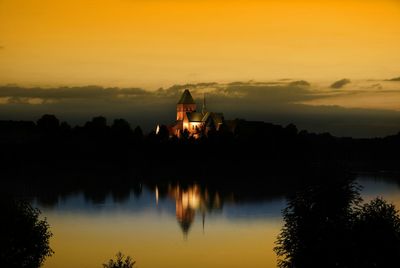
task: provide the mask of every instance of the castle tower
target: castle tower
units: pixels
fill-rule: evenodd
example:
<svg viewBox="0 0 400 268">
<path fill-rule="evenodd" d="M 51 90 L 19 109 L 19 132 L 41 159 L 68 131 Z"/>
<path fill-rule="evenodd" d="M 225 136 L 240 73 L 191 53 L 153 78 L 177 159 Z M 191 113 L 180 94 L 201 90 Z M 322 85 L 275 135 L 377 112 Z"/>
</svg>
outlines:
<svg viewBox="0 0 400 268">
<path fill-rule="evenodd" d="M 177 120 L 183 120 L 184 118 L 184 114 L 187 112 L 195 112 L 196 110 L 196 104 L 190 92 L 186 89 L 183 93 L 178 103 L 177 104 Z"/>
</svg>

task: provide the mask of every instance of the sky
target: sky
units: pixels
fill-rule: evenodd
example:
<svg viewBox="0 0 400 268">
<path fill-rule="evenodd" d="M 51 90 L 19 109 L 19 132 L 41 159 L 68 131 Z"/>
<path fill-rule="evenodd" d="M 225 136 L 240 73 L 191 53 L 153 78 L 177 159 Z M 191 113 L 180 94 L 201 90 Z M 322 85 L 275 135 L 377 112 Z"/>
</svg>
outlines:
<svg viewBox="0 0 400 268">
<path fill-rule="evenodd" d="M 388 81 L 400 76 L 400 0 L 213 0 L 0 0 L 0 120 L 36 120 L 44 113 L 54 114 L 72 124 L 82 124 L 93 116 L 104 115 L 111 121 L 115 118 L 126 118 L 133 125 L 141 125 L 146 131 L 154 128 L 156 124 L 173 122 L 175 115 L 175 105 L 184 88 L 189 88 L 198 102 L 206 91 L 211 111 L 224 112 L 226 119 L 243 118 L 283 124 L 295 123 L 299 128 L 317 132 L 328 132 L 340 136 L 369 137 L 390 135 L 400 131 L 400 81 Z"/>
<path fill-rule="evenodd" d="M 399 76 L 400 58 L 400 1 L 396 0 L 242 0 L 36 0 L 0 0 L 0 84 L 12 83 L 24 86 L 69 86 L 73 85 L 130 86 L 154 89 L 179 83 L 208 82 L 224 82 L 286 78 L 323 80 L 350 77 L 356 79 L 375 79 Z"/>
</svg>

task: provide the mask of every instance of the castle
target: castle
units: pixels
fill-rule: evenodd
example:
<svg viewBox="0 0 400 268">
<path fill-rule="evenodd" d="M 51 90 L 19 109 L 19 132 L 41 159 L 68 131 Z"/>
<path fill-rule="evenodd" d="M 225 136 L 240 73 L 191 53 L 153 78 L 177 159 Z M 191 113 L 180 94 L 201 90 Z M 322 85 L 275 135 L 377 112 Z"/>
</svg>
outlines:
<svg viewBox="0 0 400 268">
<path fill-rule="evenodd" d="M 224 118 L 222 113 L 209 112 L 206 107 L 205 96 L 203 100 L 202 112 L 197 112 L 196 108 L 196 104 L 189 90 L 186 89 L 183 93 L 176 107 L 177 114 L 176 117 L 176 121 L 174 125 L 170 126 L 169 130 L 171 136 L 175 135 L 179 137 L 187 131 L 187 135 L 197 138 L 204 134 L 207 134 L 211 130 L 218 130 L 224 122 Z"/>
</svg>

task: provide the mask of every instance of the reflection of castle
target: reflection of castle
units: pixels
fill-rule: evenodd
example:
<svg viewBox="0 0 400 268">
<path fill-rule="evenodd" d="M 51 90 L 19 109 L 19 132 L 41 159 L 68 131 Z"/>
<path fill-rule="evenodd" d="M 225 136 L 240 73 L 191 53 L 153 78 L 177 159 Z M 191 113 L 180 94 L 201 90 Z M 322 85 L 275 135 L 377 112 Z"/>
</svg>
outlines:
<svg viewBox="0 0 400 268">
<path fill-rule="evenodd" d="M 197 138 L 203 133 L 207 134 L 208 131 L 213 130 L 218 130 L 220 126 L 224 123 L 224 118 L 222 113 L 216 113 L 207 111 L 205 100 L 205 97 L 203 100 L 203 105 L 201 113 L 196 111 L 196 104 L 190 92 L 186 89 L 183 93 L 177 105 L 177 112 L 176 123 L 170 127 L 170 134 L 173 135 L 179 136 L 186 131 L 187 131 L 189 135 Z"/>
<path fill-rule="evenodd" d="M 171 198 L 175 199 L 176 207 L 176 218 L 181 227 L 182 230 L 185 235 L 187 234 L 195 218 L 196 211 L 202 212 L 203 222 L 203 229 L 204 227 L 205 215 L 207 210 L 216 209 L 220 209 L 222 206 L 219 194 L 215 193 L 214 197 L 210 198 L 208 191 L 206 189 L 203 194 L 198 185 L 194 185 L 184 189 L 177 185 L 178 186 L 168 188 L 168 194 Z"/>
<path fill-rule="evenodd" d="M 196 186 L 190 188 L 185 191 L 178 186 L 170 193 L 173 194 L 176 202 L 176 217 L 184 233 L 188 233 L 190 227 L 195 217 L 195 210 L 199 209 L 201 204 L 200 193 L 199 188 Z"/>
</svg>

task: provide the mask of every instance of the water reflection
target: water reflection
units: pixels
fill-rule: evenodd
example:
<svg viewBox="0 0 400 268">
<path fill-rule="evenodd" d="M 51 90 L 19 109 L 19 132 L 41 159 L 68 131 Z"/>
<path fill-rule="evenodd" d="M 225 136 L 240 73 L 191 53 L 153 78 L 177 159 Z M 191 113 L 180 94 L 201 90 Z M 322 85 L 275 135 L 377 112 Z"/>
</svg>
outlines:
<svg viewBox="0 0 400 268">
<path fill-rule="evenodd" d="M 196 184 L 184 188 L 179 185 L 173 186 L 169 185 L 168 190 L 168 196 L 175 200 L 176 212 L 176 218 L 184 234 L 187 235 L 188 232 L 195 218 L 196 213 L 201 213 L 202 217 L 202 225 L 204 231 L 204 226 L 205 222 L 206 212 L 213 210 L 222 208 L 222 204 L 220 194 L 217 192 L 215 192 L 214 196 L 210 196 L 207 188 L 202 192 L 200 186 Z M 158 201 L 158 187 L 156 187 L 156 198 Z"/>
<path fill-rule="evenodd" d="M 187 234 L 192 223 L 195 217 L 196 210 L 202 209 L 203 219 L 204 217 L 203 201 L 200 197 L 200 193 L 199 189 L 197 185 L 192 186 L 185 190 L 181 189 L 179 185 L 173 188 L 171 187 L 168 192 L 169 196 L 175 199 L 176 209 L 176 217 L 179 224 L 184 234 Z"/>
<path fill-rule="evenodd" d="M 245 181 L 237 182 L 177 182 L 159 181 L 142 183 L 137 181 L 125 180 L 120 181 L 112 179 L 108 181 L 73 183 L 58 182 L 57 184 L 34 185 L 26 186 L 35 206 L 40 207 L 47 218 L 55 235 L 51 242 L 56 254 L 45 262 L 45 268 L 80 267 L 96 267 L 103 262 L 105 257 L 119 250 L 135 257 L 140 267 L 173 267 L 178 268 L 189 267 L 253 267 L 277 267 L 277 258 L 273 250 L 274 244 L 283 224 L 281 211 L 287 206 L 282 188 L 270 187 L 254 182 L 249 183 Z M 366 187 L 362 195 L 368 201 L 377 194 L 400 207 L 400 190 L 397 184 L 385 181 L 372 180 L 367 177 L 362 180 Z M 321 200 L 326 200 L 325 206 L 334 208 L 340 207 L 340 200 L 344 200 L 338 191 L 331 195 L 324 194 L 319 196 Z M 311 234 L 327 225 L 319 224 L 325 217 L 316 217 L 317 224 L 307 224 Z M 323 207 L 309 201 L 305 207 L 326 211 Z M 342 213 L 338 210 L 330 209 L 329 218 L 333 219 Z M 306 236 L 312 246 L 319 243 L 312 243 L 312 236 Z M 338 235 L 330 239 L 339 239 Z M 328 228 L 340 225 L 334 224 Z"/>
<path fill-rule="evenodd" d="M 225 218 L 236 219 L 240 218 L 244 220 L 256 217 L 279 218 L 285 203 L 284 194 L 270 188 L 252 187 L 245 183 L 240 186 L 233 184 L 222 187 L 196 183 L 147 183 L 124 181 L 111 185 L 102 183 L 83 185 L 76 189 L 70 189 L 64 186 L 60 187 L 59 191 L 52 185 L 46 188 L 41 185 L 30 186 L 30 193 L 40 207 L 57 210 L 64 209 L 77 209 L 85 211 L 99 209 L 110 211 L 117 210 L 127 210 L 137 213 L 141 211 L 160 210 L 173 213 L 183 233 L 187 236 L 197 216 L 201 218 L 203 228 L 207 217 L 217 212 Z M 358 178 L 365 187 L 363 194 L 367 201 L 382 193 L 389 197 L 389 201 L 395 203 L 398 207 L 400 204 L 400 198 L 397 194 L 399 190 L 398 184 L 393 180 L 381 179 L 364 175 Z M 155 200 L 155 206 L 152 205 L 151 199 Z M 167 200 L 174 201 L 174 209 L 171 203 Z"/>
<path fill-rule="evenodd" d="M 269 195 L 253 197 L 249 191 L 243 191 L 236 197 L 236 191 L 232 191 L 232 185 L 221 188 L 217 186 L 198 183 L 133 183 L 124 189 L 93 184 L 89 187 L 78 189 L 63 190 L 54 201 L 43 204 L 40 200 L 51 200 L 36 195 L 35 203 L 42 208 L 50 223 L 55 234 L 53 242 L 56 255 L 45 263 L 45 268 L 62 267 L 94 267 L 104 261 L 104 256 L 109 256 L 111 252 L 120 251 L 133 256 L 141 267 L 174 267 L 178 268 L 189 267 L 244 267 L 250 263 L 252 268 L 271 267 L 276 263 L 276 257 L 272 250 L 273 244 L 281 223 L 280 212 L 284 205 L 284 199 Z M 42 196 L 47 195 L 42 186 L 39 190 Z M 55 193 L 54 188 L 48 191 L 51 196 Z M 91 258 L 83 256 L 81 252 L 86 252 Z M 243 248 L 249 249 L 243 254 Z"/>
<path fill-rule="evenodd" d="M 224 187 L 197 183 L 144 183 L 131 181 L 117 184 L 106 184 L 102 183 L 82 185 L 78 188 L 71 189 L 64 186 L 57 189 L 58 185 L 31 185 L 28 190 L 36 205 L 50 211 L 74 211 L 78 210 L 84 213 L 92 213 L 97 210 L 107 211 L 108 214 L 123 210 L 133 213 L 142 213 L 146 211 L 163 211 L 174 215 L 184 235 L 187 236 L 197 216 L 201 217 L 203 230 L 207 217 L 219 214 L 225 218 L 246 220 L 253 217 L 261 218 L 280 217 L 280 211 L 284 204 L 284 196 L 269 189 L 261 195 L 259 189 L 246 186 L 238 187 L 233 183 Z"/>
</svg>

